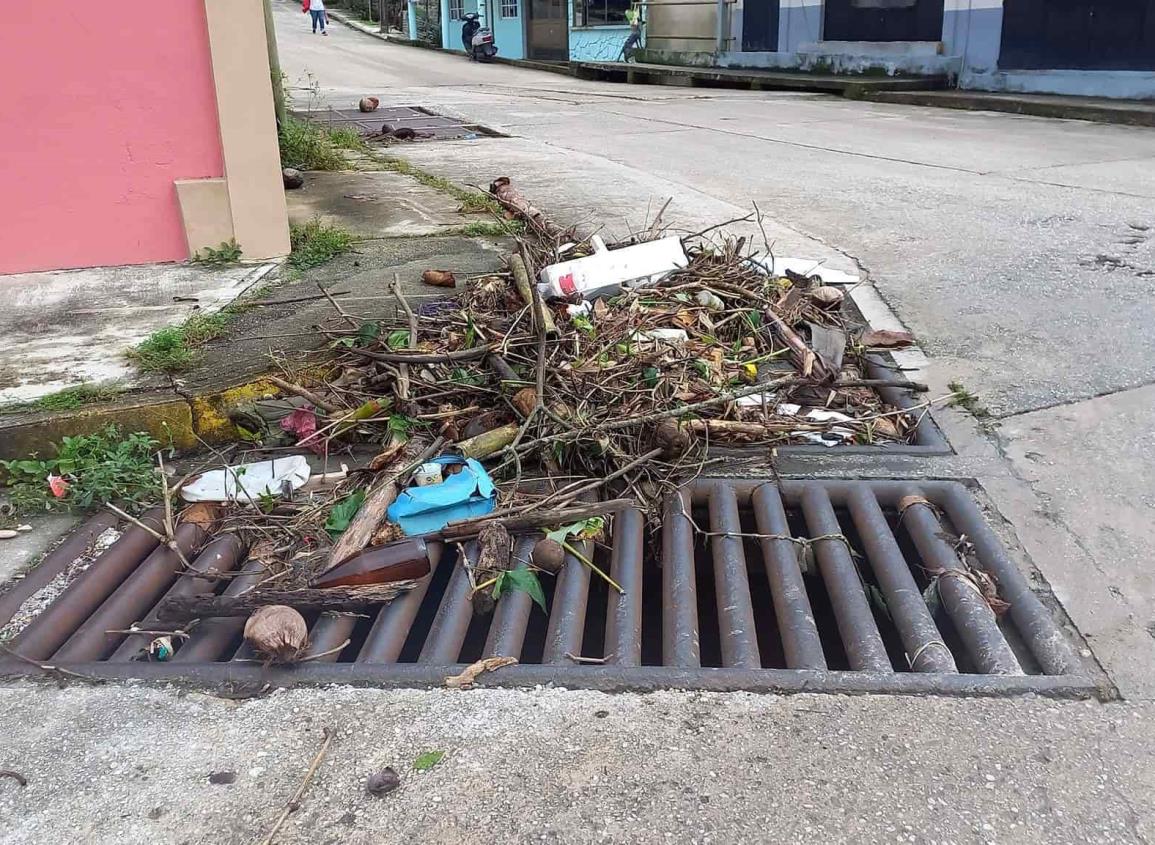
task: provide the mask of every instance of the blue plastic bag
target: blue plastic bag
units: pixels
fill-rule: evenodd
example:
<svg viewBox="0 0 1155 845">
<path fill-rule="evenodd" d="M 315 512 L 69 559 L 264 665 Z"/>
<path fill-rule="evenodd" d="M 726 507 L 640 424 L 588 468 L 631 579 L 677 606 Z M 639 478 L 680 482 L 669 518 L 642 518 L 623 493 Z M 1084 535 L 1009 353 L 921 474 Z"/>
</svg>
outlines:
<svg viewBox="0 0 1155 845">
<path fill-rule="evenodd" d="M 494 510 L 496 505 L 496 490 L 492 480 L 482 465 L 475 460 L 451 456 L 443 456 L 430 462 L 446 466 L 463 466 L 462 471 L 445 477 L 443 483 L 422 487 L 410 487 L 400 493 L 397 499 L 387 510 L 387 520 L 398 525 L 406 535 L 420 535 L 439 531 L 450 522 L 486 515 Z"/>
</svg>

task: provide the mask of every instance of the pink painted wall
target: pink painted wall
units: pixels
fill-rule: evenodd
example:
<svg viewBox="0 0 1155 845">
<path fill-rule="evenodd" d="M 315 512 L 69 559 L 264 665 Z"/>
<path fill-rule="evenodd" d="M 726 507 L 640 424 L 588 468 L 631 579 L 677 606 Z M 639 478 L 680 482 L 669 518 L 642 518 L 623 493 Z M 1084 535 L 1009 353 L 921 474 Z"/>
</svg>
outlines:
<svg viewBox="0 0 1155 845">
<path fill-rule="evenodd" d="M 4 69 L 0 98 L 0 273 L 76 267 L 182 260 L 189 257 L 173 180 L 224 175 L 203 0 L 118 0 L 114 3 L 80 2 L 17 5 L 24 13 L 0 28 L 0 64 Z"/>
</svg>

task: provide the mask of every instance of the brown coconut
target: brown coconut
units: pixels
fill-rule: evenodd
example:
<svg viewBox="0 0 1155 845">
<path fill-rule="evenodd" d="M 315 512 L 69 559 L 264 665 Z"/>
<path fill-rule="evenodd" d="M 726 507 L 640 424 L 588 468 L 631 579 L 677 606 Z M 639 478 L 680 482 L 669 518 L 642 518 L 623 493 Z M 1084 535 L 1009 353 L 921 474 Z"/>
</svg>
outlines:
<svg viewBox="0 0 1155 845">
<path fill-rule="evenodd" d="M 244 640 L 260 655 L 275 663 L 293 663 L 308 646 L 308 629 L 305 620 L 297 610 L 284 605 L 270 605 L 262 607 L 253 613 L 246 622 L 244 630 Z"/>
</svg>

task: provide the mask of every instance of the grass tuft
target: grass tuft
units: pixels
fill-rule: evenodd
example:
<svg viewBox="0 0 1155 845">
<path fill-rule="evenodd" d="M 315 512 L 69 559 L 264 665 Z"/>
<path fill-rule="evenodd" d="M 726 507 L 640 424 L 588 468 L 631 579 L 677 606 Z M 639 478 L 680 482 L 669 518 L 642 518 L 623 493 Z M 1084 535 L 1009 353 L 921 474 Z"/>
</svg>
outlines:
<svg viewBox="0 0 1155 845">
<path fill-rule="evenodd" d="M 335 226 L 328 225 L 316 218 L 302 225 L 292 225 L 291 230 L 292 251 L 288 260 L 289 265 L 298 270 L 302 270 L 314 267 L 350 250 L 356 239 L 350 232 Z"/>
<path fill-rule="evenodd" d="M 279 134 L 280 153 L 282 166 L 303 170 L 332 171 L 346 169 L 349 165 L 341 151 L 345 149 L 364 149 L 365 143 L 355 131 L 347 129 L 328 130 L 315 124 L 289 116 L 281 127 Z"/>
</svg>

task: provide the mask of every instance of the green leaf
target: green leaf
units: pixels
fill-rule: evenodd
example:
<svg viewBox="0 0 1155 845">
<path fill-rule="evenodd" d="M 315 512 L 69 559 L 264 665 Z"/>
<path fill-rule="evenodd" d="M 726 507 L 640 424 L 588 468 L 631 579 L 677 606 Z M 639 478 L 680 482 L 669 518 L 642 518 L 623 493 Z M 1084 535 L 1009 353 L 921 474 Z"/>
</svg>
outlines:
<svg viewBox="0 0 1155 845">
<path fill-rule="evenodd" d="M 387 426 L 390 433 L 404 440 L 408 440 L 410 436 L 414 421 L 403 414 L 392 414 Z"/>
<path fill-rule="evenodd" d="M 464 342 L 464 347 L 467 349 L 474 347 L 477 337 L 477 329 L 471 317 L 467 314 L 466 316 L 467 326 Z"/>
<path fill-rule="evenodd" d="M 755 331 L 761 327 L 763 322 L 763 317 L 760 311 L 749 310 L 744 312 L 744 316 L 746 321 L 749 325 Z"/>
<path fill-rule="evenodd" d="M 654 367 L 648 367 L 643 370 L 643 383 L 649 388 L 655 388 L 658 384 L 660 373 L 658 369 Z"/>
<path fill-rule="evenodd" d="M 696 359 L 690 363 L 692 367 L 702 378 L 709 378 L 711 371 L 709 363 L 701 359 Z"/>
<path fill-rule="evenodd" d="M 356 345 L 361 346 L 366 346 L 370 344 L 378 338 L 380 334 L 381 328 L 377 322 L 369 321 L 365 321 L 359 327 L 355 337 Z M 406 343 L 407 341 L 407 332 L 406 334 Z"/>
<path fill-rule="evenodd" d="M 365 500 L 365 493 L 359 490 L 340 502 L 332 509 L 324 526 L 325 530 L 334 538 L 338 537 L 345 531 Z"/>
<path fill-rule="evenodd" d="M 604 517 L 592 517 L 587 519 L 572 523 L 550 532 L 546 532 L 546 537 L 559 543 L 565 543 L 570 536 L 582 539 L 590 539 L 600 534 L 604 527 Z"/>
<path fill-rule="evenodd" d="M 445 757 L 445 752 L 440 750 L 423 752 L 415 760 L 413 764 L 413 769 L 419 772 L 424 772 L 429 770 L 438 764 Z"/>
<path fill-rule="evenodd" d="M 503 594 L 515 590 L 526 592 L 541 608 L 543 612 L 547 612 L 545 594 L 536 573 L 531 570 L 523 569 L 508 570 L 500 573 L 494 584 L 493 595 L 494 599 L 500 598 Z"/>
<path fill-rule="evenodd" d="M 409 332 L 406 330 L 394 330 L 387 335 L 386 342 L 387 347 L 392 350 L 407 348 L 409 344 Z"/>
<path fill-rule="evenodd" d="M 593 335 L 596 330 L 594 325 L 590 319 L 585 316 L 579 315 L 572 318 L 572 325 L 587 335 Z"/>
</svg>

